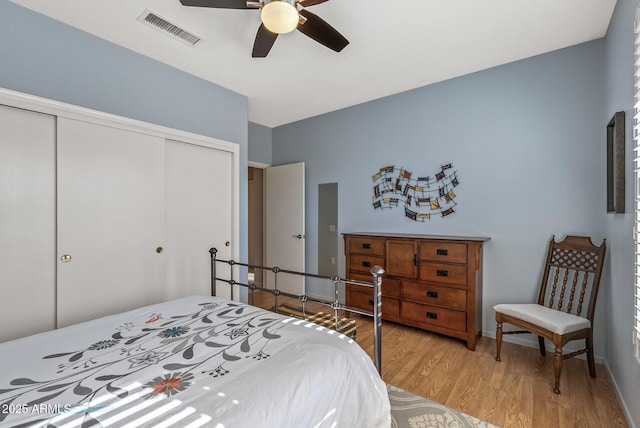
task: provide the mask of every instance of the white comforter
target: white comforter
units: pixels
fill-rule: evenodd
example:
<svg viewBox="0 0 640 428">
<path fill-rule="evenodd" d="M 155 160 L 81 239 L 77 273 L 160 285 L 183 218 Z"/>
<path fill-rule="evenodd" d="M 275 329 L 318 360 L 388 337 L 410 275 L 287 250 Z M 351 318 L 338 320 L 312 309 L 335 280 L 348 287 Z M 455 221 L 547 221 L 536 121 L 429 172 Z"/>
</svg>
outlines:
<svg viewBox="0 0 640 428">
<path fill-rule="evenodd" d="M 274 314 L 248 305 L 208 296 L 193 296 L 124 313 L 29 337 L 0 344 L 0 426 L 27 425 L 56 427 L 157 426 L 187 427 L 208 426 L 221 428 L 246 427 L 300 428 L 313 427 L 390 427 L 390 409 L 386 389 L 370 359 L 355 342 L 335 332 L 310 323 Z"/>
</svg>

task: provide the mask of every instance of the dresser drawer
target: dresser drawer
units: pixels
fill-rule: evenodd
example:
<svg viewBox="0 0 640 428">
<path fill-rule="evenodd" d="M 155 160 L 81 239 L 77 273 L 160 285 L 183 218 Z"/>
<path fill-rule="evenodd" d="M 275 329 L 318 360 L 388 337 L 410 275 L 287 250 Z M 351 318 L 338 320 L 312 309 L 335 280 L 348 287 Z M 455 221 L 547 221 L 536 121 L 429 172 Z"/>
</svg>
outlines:
<svg viewBox="0 0 640 428">
<path fill-rule="evenodd" d="M 348 250 L 350 253 L 365 254 L 384 256 L 385 242 L 385 238 L 357 237 L 350 237 L 350 246 Z"/>
<path fill-rule="evenodd" d="M 352 288 L 348 290 L 347 301 L 347 305 L 351 307 L 373 312 L 373 298 L 372 293 L 364 292 Z M 382 300 L 382 308 L 383 318 L 390 318 L 397 319 L 399 316 L 399 301 L 395 299 L 391 299 L 383 297 Z"/>
<path fill-rule="evenodd" d="M 431 281 L 448 284 L 463 285 L 467 285 L 467 265 L 448 264 L 427 262 L 422 262 L 420 265 L 420 269 L 419 278 L 422 280 Z"/>
<path fill-rule="evenodd" d="M 467 263 L 467 245 L 463 243 L 441 242 L 422 242 L 420 245 L 420 259 L 423 260 L 439 262 L 462 263 Z"/>
<path fill-rule="evenodd" d="M 383 296 L 387 297 L 391 297 L 400 298 L 401 294 L 401 280 L 394 278 L 388 278 L 382 277 L 382 292 Z"/>
<path fill-rule="evenodd" d="M 371 293 L 368 293 L 366 287 L 363 287 L 350 285 L 347 289 L 347 297 L 346 302 L 347 306 L 364 310 L 369 311 L 373 311 L 373 297 Z M 360 288 L 363 291 L 359 291 Z"/>
<path fill-rule="evenodd" d="M 384 266 L 384 256 L 383 256 L 353 254 L 350 257 L 350 263 L 347 268 L 351 271 L 353 271 L 365 273 L 369 273 L 370 271 L 375 265 Z M 367 281 L 371 281 L 373 277 L 369 277 L 371 278 Z"/>
<path fill-rule="evenodd" d="M 424 324 L 436 326 L 462 332 L 466 332 L 466 327 L 467 315 L 465 311 L 460 311 L 433 306 L 420 304 L 405 301 L 401 301 L 401 318 Z"/>
<path fill-rule="evenodd" d="M 400 298 L 401 295 L 400 290 L 400 286 L 401 280 L 394 278 L 387 278 L 383 276 L 382 281 L 382 292 L 383 296 Z M 358 273 L 352 273 L 348 279 L 356 280 L 366 282 L 372 282 L 373 278 L 369 273 L 369 275 Z M 372 287 L 368 290 L 372 293 Z M 366 289 L 362 286 L 363 290 Z"/>
<path fill-rule="evenodd" d="M 419 282 L 404 281 L 402 284 L 402 298 L 405 300 L 411 300 L 416 302 L 465 310 L 467 306 L 466 301 L 467 290 L 463 289 L 439 286 L 427 283 Z"/>
</svg>

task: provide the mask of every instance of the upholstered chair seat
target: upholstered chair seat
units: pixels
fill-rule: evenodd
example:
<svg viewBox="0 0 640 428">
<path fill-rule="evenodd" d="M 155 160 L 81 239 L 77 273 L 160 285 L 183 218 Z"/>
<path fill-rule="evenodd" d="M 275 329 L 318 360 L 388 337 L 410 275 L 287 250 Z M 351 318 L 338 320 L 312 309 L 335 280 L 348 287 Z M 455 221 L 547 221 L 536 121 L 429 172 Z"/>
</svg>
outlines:
<svg viewBox="0 0 640 428">
<path fill-rule="evenodd" d="M 591 322 L 587 318 L 549 308 L 538 304 L 499 304 L 494 306 L 495 311 L 536 325 L 557 334 L 564 334 L 573 332 L 591 327 Z"/>
</svg>

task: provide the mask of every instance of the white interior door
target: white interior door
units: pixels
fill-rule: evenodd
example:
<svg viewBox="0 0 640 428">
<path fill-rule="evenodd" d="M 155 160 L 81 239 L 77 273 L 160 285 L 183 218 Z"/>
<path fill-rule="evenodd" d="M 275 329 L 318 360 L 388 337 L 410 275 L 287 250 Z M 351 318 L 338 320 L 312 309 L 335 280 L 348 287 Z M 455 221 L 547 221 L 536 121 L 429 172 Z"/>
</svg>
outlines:
<svg viewBox="0 0 640 428">
<path fill-rule="evenodd" d="M 55 117 L 25 110 L 0 105 L 0 187 L 0 289 L 2 293 L 0 300 L 0 325 L 4 326 L 0 331 L 0 342 L 5 341 L 55 328 L 55 212 Z"/>
<path fill-rule="evenodd" d="M 218 251 L 218 258 L 233 259 L 233 182 L 233 153 L 205 146 L 167 140 L 167 201 L 167 225 L 166 230 L 167 284 L 169 298 L 175 298 L 195 294 L 211 295 L 210 269 L 210 248 L 215 247 Z M 218 284 L 216 295 L 227 298 L 231 297 L 228 286 Z M 229 278 L 227 273 L 220 272 L 219 277 Z M 218 264 L 218 270 L 223 269 L 223 265 Z"/>
<path fill-rule="evenodd" d="M 265 265 L 272 267 L 277 266 L 284 269 L 304 272 L 305 268 L 305 172 L 304 162 L 265 168 Z M 305 284 L 304 277 L 299 276 L 279 274 L 278 281 L 278 290 L 300 295 L 305 293 Z M 268 271 L 265 275 L 265 283 L 268 288 L 274 288 L 274 275 Z"/>
<path fill-rule="evenodd" d="M 153 136 L 59 117 L 57 124 L 58 138 L 58 222 L 57 277 L 58 281 L 57 322 L 59 327 L 157 302 L 165 299 L 165 265 L 163 249 L 165 245 L 165 139 Z"/>
</svg>

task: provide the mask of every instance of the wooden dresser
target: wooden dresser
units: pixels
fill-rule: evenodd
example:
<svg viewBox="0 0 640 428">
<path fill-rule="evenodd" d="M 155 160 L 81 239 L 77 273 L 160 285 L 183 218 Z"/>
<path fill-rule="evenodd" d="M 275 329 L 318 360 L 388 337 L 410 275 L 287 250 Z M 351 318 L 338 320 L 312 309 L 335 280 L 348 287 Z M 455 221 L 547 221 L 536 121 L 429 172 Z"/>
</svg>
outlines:
<svg viewBox="0 0 640 428">
<path fill-rule="evenodd" d="M 491 238 L 481 237 L 418 235 L 400 235 L 365 233 L 344 234 L 346 262 L 346 278 L 364 281 L 371 281 L 370 269 L 375 265 L 383 266 L 386 272 L 382 281 L 382 307 L 383 319 L 416 327 L 465 340 L 470 350 L 475 350 L 477 336 L 482 333 L 482 243 Z M 353 284 L 346 284 L 346 305 L 366 310 L 373 310 L 373 297 L 371 288 Z"/>
</svg>

